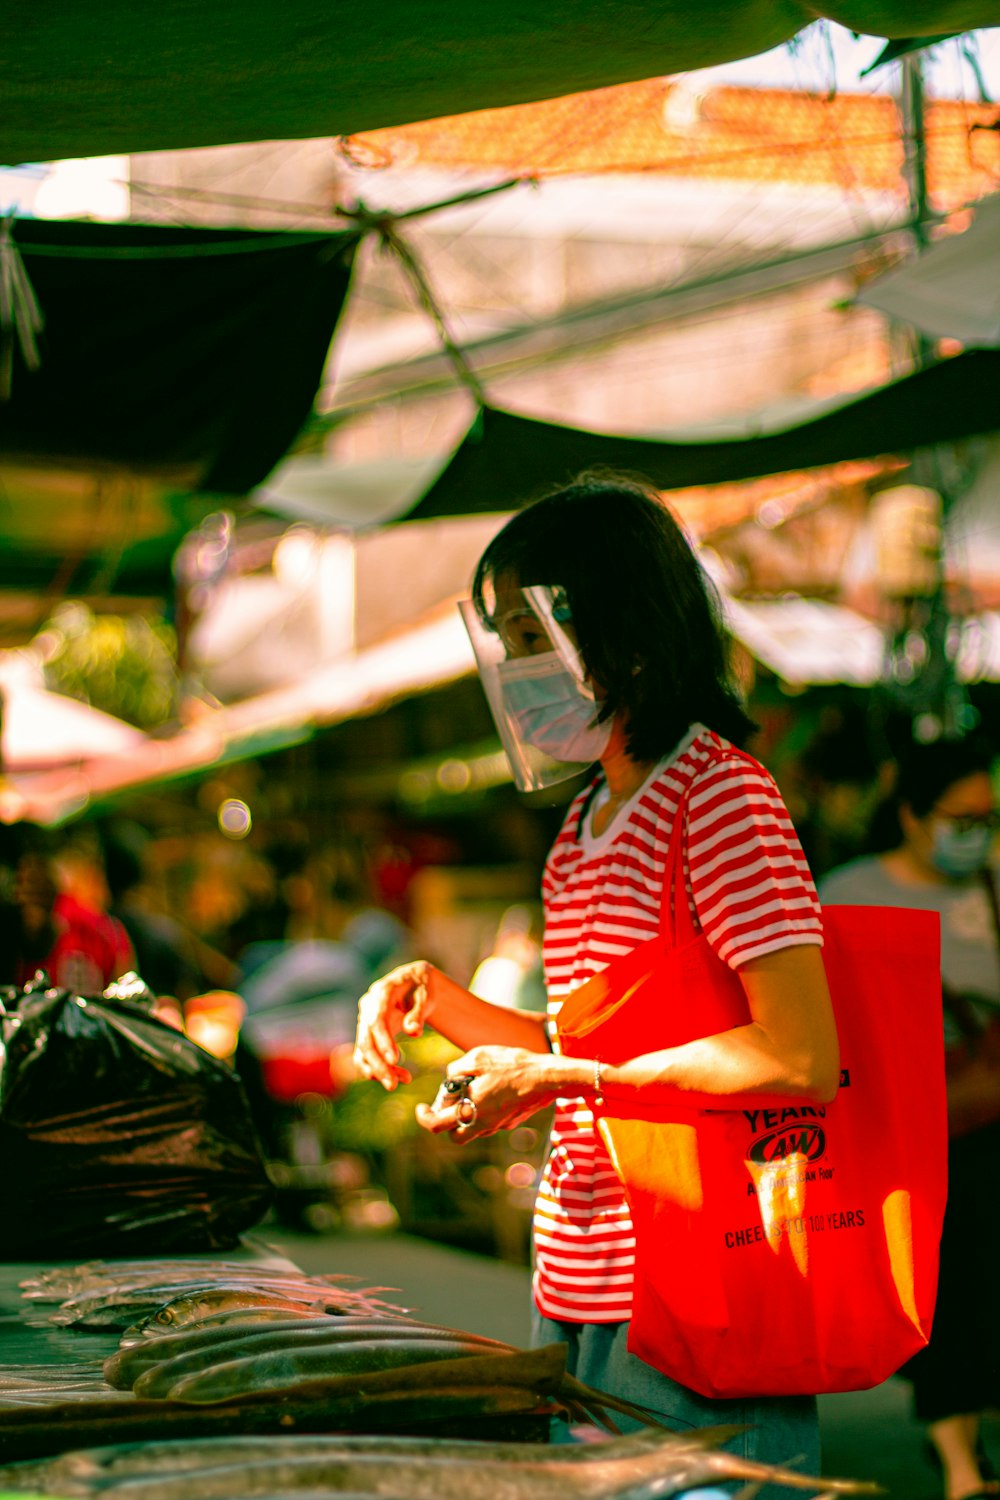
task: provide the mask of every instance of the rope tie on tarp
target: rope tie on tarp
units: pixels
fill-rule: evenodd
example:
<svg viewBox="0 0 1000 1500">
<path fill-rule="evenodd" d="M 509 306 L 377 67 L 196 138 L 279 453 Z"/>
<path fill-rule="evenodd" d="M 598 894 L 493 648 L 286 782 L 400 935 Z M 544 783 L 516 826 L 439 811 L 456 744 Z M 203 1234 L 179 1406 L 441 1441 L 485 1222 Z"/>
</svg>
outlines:
<svg viewBox="0 0 1000 1500">
<path fill-rule="evenodd" d="M 434 323 L 443 348 L 451 363 L 457 378 L 469 391 L 480 409 L 487 404 L 485 391 L 465 352 L 452 333 L 446 316 L 432 289 L 425 271 L 412 248 L 391 222 L 386 222 L 378 230 L 383 246 L 395 254 L 415 289 L 421 305 Z"/>
<path fill-rule="evenodd" d="M 384 249 L 395 255 L 416 292 L 419 302 L 434 324 L 443 348 L 460 383 L 467 388 L 481 411 L 488 404 L 485 391 L 466 353 L 452 333 L 447 316 L 431 286 L 427 273 L 412 247 L 400 233 L 398 225 L 404 220 L 442 209 L 465 204 L 532 180 L 517 178 L 428 206 L 399 213 L 372 210 L 360 201 L 351 208 L 338 207 L 336 215 L 356 223 L 362 231 L 375 235 Z"/>
<path fill-rule="evenodd" d="M 19 347 L 22 359 L 29 371 L 39 370 L 41 362 L 37 339 L 44 326 L 44 318 L 13 234 L 15 216 L 12 210 L 0 222 L 0 401 L 6 402 L 11 398 L 15 347 Z"/>
</svg>

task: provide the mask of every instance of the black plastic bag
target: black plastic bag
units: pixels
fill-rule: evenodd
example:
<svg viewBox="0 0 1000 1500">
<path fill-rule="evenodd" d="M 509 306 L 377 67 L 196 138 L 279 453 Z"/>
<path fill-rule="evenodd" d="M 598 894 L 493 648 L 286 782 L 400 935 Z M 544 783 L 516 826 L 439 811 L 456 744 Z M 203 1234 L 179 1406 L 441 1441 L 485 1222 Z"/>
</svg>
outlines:
<svg viewBox="0 0 1000 1500">
<path fill-rule="evenodd" d="M 84 998 L 63 990 L 31 987 L 0 992 L 0 1021 L 4 1046 L 0 1053 L 0 1168 L 4 1209 L 0 1217 L 0 1259 L 15 1260 L 166 1254 L 232 1248 L 243 1231 L 259 1221 L 271 1200 L 271 1189 L 240 1080 L 233 1070 L 150 1013 L 149 1006 L 113 987 L 102 998 Z M 139 984 L 132 993 L 149 995 Z"/>
</svg>

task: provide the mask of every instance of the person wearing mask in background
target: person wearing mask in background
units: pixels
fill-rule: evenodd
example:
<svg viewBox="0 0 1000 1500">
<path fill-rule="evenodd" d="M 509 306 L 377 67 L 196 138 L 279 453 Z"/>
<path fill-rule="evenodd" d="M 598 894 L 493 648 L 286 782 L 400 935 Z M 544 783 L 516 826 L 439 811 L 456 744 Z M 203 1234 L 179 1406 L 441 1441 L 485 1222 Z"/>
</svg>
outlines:
<svg viewBox="0 0 1000 1500">
<path fill-rule="evenodd" d="M 1000 1287 L 996 1267 L 1000 1206 L 995 1184 L 1000 1152 L 1000 936 L 995 875 L 989 860 L 999 820 L 991 774 L 995 753 L 990 743 L 978 738 L 910 745 L 900 757 L 894 799 L 896 837 L 892 847 L 842 866 L 819 883 L 823 903 L 909 907 L 939 912 L 949 1121 L 949 1191 L 941 1248 L 939 1289 L 930 1343 L 902 1371 L 913 1383 L 915 1415 L 923 1423 L 942 1467 L 946 1500 L 968 1500 L 1000 1493 L 1000 1486 L 979 1442 L 982 1411 L 1000 1405 Z"/>
<path fill-rule="evenodd" d="M 654 489 L 614 475 L 585 477 L 516 514 L 485 550 L 464 613 L 496 722 L 521 791 L 590 777 L 573 799 L 548 859 L 543 884 L 549 1016 L 490 1004 L 424 961 L 405 965 L 372 986 L 360 1002 L 355 1061 L 359 1073 L 391 1089 L 408 1077 L 395 1039 L 431 1025 L 465 1053 L 447 1071 L 472 1078 L 460 1102 L 418 1108 L 420 1124 L 460 1142 L 512 1127 L 554 1102 L 556 1119 L 534 1218 L 536 1343 L 565 1342 L 570 1372 L 599 1388 L 646 1406 L 680 1431 L 724 1421 L 747 1425 L 733 1444 L 748 1458 L 799 1461 L 808 1472 L 818 1472 L 817 1406 L 811 1397 L 711 1401 L 684 1388 L 627 1351 L 635 1241 L 625 1193 L 597 1134 L 590 1106 L 599 1093 L 654 1102 L 690 1088 L 722 1096 L 750 1090 L 828 1101 L 838 1088 L 839 1050 L 822 960 L 820 911 L 808 867 L 773 779 L 756 761 L 723 758 L 754 729 L 732 685 L 712 588 L 678 525 Z M 668 848 L 681 797 L 687 796 L 685 894 L 696 924 L 743 981 L 752 1023 L 680 1047 L 636 1057 L 614 1068 L 559 1054 L 551 1049 L 552 1025 L 565 995 L 658 931 Z"/>
</svg>

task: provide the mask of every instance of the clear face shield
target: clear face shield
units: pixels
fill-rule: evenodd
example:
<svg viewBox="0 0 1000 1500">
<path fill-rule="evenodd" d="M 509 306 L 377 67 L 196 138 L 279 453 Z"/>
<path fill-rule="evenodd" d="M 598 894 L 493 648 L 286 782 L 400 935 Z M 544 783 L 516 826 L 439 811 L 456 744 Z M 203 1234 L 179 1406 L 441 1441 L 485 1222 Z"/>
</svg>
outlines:
<svg viewBox="0 0 1000 1500">
<path fill-rule="evenodd" d="M 565 591 L 547 586 L 534 587 L 499 589 L 485 620 L 470 599 L 458 605 L 475 653 L 480 677 L 517 785 L 522 792 L 540 792 L 575 778 L 601 756 L 610 739 L 611 720 L 599 721 L 600 703 L 588 681 L 572 629 Z"/>
</svg>

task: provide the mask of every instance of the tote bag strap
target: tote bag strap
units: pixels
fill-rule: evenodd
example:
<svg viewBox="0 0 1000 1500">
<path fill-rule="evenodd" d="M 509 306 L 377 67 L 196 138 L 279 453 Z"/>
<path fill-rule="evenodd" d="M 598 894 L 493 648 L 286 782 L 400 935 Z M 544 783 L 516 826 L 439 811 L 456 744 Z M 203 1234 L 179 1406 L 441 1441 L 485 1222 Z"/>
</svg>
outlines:
<svg viewBox="0 0 1000 1500">
<path fill-rule="evenodd" d="M 694 777 L 679 799 L 666 855 L 660 912 L 660 934 L 669 946 L 681 947 L 695 940 L 701 934 L 693 916 L 685 885 L 683 853 L 687 831 L 688 804 Z M 729 750 L 716 752 L 709 756 L 705 766 L 700 767 L 695 776 L 702 770 L 728 761 L 743 762 L 755 767 L 759 764 L 745 752 L 735 747 Z"/>
</svg>

